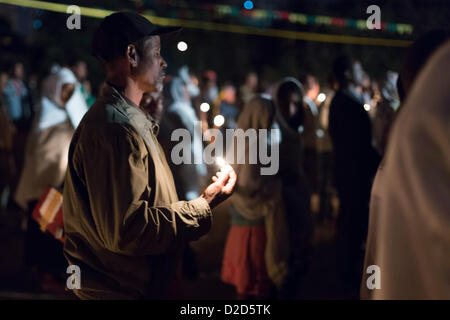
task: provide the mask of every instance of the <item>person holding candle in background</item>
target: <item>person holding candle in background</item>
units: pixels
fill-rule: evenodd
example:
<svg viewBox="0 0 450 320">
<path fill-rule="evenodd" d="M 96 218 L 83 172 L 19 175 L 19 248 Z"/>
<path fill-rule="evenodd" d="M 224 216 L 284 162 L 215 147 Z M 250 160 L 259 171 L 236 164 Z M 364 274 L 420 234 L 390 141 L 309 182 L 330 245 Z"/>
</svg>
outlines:
<svg viewBox="0 0 450 320">
<path fill-rule="evenodd" d="M 301 84 L 295 77 L 285 77 L 278 85 L 274 93 L 277 108 L 276 121 L 281 131 L 280 152 L 280 174 L 282 181 L 282 192 L 288 226 L 289 243 L 291 247 L 289 261 L 288 275 L 281 291 L 282 298 L 291 299 L 296 297 L 305 277 L 308 266 L 311 250 L 312 228 L 312 219 L 310 211 L 310 195 L 303 167 L 303 144 L 299 130 L 303 126 L 305 117 L 303 103 L 304 90 Z"/>
<path fill-rule="evenodd" d="M 273 284 L 279 287 L 283 284 L 287 271 L 289 245 L 286 230 L 286 224 L 281 189 L 281 181 L 279 175 L 260 175 L 260 164 L 243 163 L 234 165 L 240 177 L 237 184 L 235 193 L 231 198 L 232 205 L 231 214 L 231 228 L 228 234 L 224 253 L 221 278 L 224 282 L 236 286 L 237 299 L 246 299 L 251 296 L 258 297 L 268 297 Z M 250 129 L 270 129 L 274 122 L 276 111 L 273 101 L 264 97 L 256 96 L 248 102 L 237 121 L 237 128 L 245 130 Z M 255 147 L 261 137 L 252 144 L 245 144 L 245 159 L 249 159 L 249 149 Z M 225 160 L 218 158 L 217 163 L 222 166 Z"/>
</svg>

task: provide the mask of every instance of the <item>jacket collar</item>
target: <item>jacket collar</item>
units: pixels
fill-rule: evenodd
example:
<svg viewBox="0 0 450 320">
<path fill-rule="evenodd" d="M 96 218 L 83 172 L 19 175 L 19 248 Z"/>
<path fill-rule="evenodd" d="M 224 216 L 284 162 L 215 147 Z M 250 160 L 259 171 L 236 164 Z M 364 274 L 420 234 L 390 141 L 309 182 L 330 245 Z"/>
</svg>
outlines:
<svg viewBox="0 0 450 320">
<path fill-rule="evenodd" d="M 150 115 L 146 113 L 138 106 L 130 100 L 124 96 L 115 88 L 111 85 L 105 82 L 102 88 L 100 95 L 101 99 L 105 102 L 110 104 L 115 107 L 116 110 L 123 115 L 129 120 L 131 125 L 144 137 L 151 132 L 156 137 L 159 132 L 159 126 L 157 122 Z"/>
</svg>

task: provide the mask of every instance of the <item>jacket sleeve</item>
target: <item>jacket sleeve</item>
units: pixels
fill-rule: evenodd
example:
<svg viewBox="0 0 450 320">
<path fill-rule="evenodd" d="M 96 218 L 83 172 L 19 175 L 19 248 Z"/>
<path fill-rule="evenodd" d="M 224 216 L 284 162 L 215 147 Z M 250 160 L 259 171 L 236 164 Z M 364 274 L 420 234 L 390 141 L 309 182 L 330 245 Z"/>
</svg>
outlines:
<svg viewBox="0 0 450 320">
<path fill-rule="evenodd" d="M 211 222 L 211 211 L 206 199 L 200 198 L 189 201 L 180 201 L 159 207 L 151 206 L 157 196 L 154 189 L 154 167 L 144 143 L 132 127 L 116 124 L 110 124 L 104 129 L 95 131 L 95 137 L 82 139 L 84 143 L 79 145 L 74 154 L 74 160 L 81 165 L 76 170 L 86 188 L 93 222 L 100 241 L 106 249 L 119 254 L 130 255 L 138 255 L 161 254 L 184 242 L 197 239 L 209 230 Z"/>
</svg>

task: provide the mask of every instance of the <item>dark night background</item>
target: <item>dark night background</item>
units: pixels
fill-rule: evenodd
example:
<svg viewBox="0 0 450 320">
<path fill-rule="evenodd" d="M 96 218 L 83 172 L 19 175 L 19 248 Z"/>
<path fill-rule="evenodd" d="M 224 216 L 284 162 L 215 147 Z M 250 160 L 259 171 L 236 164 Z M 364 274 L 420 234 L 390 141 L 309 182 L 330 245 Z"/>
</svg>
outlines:
<svg viewBox="0 0 450 320">
<path fill-rule="evenodd" d="M 266 81 L 273 82 L 286 75 L 298 76 L 303 73 L 310 72 L 317 75 L 325 85 L 333 57 L 342 52 L 348 52 L 361 59 L 364 67 L 372 77 L 377 78 L 387 69 L 398 70 L 405 51 L 403 47 L 390 47 L 338 44 L 296 40 L 185 28 L 181 33 L 163 43 L 163 55 L 169 63 L 169 73 L 185 63 L 195 71 L 210 69 L 218 71 L 219 82 L 230 81 L 238 84 L 249 70 L 257 71 Z M 96 89 L 102 78 L 101 70 L 89 53 L 91 35 L 100 19 L 81 17 L 81 30 L 69 31 L 65 26 L 67 14 L 4 5 L 0 4 L 0 37 L 15 39 L 11 41 L 2 41 L 2 53 L 10 53 L 0 63 L 4 66 L 12 58 L 28 61 L 27 70 L 40 74 L 45 74 L 52 63 L 63 59 L 69 54 L 75 54 L 82 57 L 88 62 L 91 81 Z M 276 1 L 264 0 L 254 0 L 255 9 L 284 10 L 308 14 L 357 19 L 367 19 L 366 8 L 373 3 L 381 7 L 381 21 L 412 24 L 414 28 L 413 35 L 403 35 L 386 31 L 365 31 L 347 27 L 319 26 L 294 24 L 282 21 L 274 21 L 265 25 L 271 28 L 322 33 L 410 40 L 433 28 L 443 28 L 448 25 L 450 13 L 448 0 L 402 0 L 390 1 L 330 0 L 298 1 L 280 0 Z M 242 8 L 243 1 L 157 0 L 134 1 L 130 0 L 65 1 L 61 0 L 54 2 L 101 8 L 111 10 L 124 10 L 128 9 L 141 11 L 152 10 L 158 15 L 168 16 L 172 8 L 195 8 L 206 3 L 226 4 Z M 245 17 L 239 18 L 225 17 L 219 22 L 246 25 L 256 24 L 249 18 Z M 181 53 L 176 50 L 176 43 L 181 39 L 189 44 L 188 51 Z M 200 13 L 196 20 L 202 19 Z"/>
</svg>

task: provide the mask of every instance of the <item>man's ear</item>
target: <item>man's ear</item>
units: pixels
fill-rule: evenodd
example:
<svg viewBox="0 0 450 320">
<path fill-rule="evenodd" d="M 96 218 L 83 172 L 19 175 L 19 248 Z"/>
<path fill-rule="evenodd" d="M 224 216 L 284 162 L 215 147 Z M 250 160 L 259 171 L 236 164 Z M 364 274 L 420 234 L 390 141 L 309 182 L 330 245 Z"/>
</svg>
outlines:
<svg viewBox="0 0 450 320">
<path fill-rule="evenodd" d="M 138 61 L 138 55 L 137 55 L 135 46 L 132 44 L 128 45 L 126 55 L 126 56 L 129 62 L 132 67 L 137 67 Z"/>
</svg>

